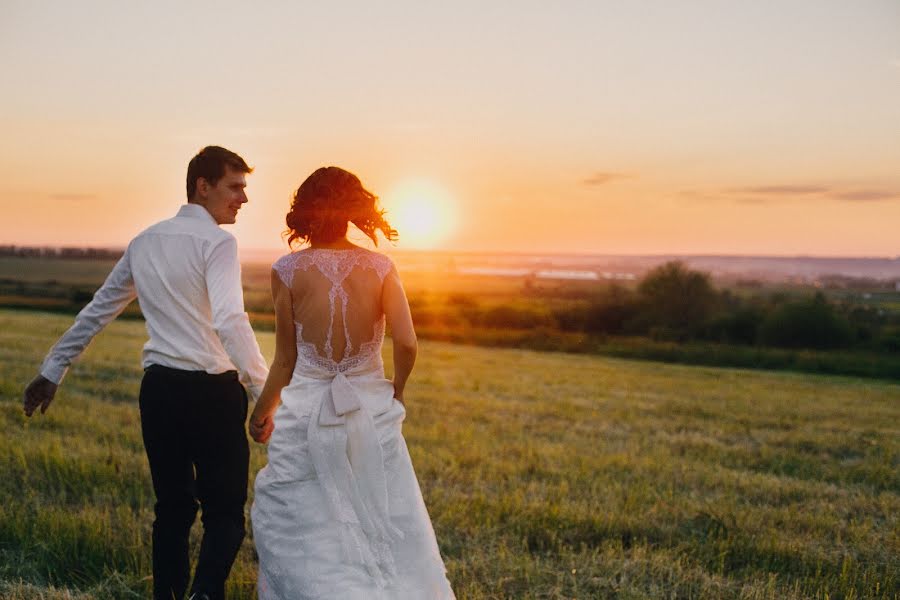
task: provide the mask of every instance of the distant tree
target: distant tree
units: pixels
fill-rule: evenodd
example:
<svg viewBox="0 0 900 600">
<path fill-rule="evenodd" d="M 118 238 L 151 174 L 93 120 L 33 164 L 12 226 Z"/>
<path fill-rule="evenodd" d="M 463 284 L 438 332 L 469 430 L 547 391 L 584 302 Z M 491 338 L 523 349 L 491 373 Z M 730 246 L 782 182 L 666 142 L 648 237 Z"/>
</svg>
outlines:
<svg viewBox="0 0 900 600">
<path fill-rule="evenodd" d="M 741 306 L 728 310 L 711 321 L 704 337 L 718 342 L 751 345 L 757 343 L 760 327 L 766 315 L 759 306 Z"/>
<path fill-rule="evenodd" d="M 846 303 L 841 306 L 842 313 L 849 322 L 854 332 L 853 336 L 857 342 L 862 344 L 869 343 L 878 338 L 880 331 L 888 324 L 888 317 L 883 308 L 875 306 L 868 306 L 860 304 Z"/>
<path fill-rule="evenodd" d="M 487 309 L 482 312 L 478 321 L 478 325 L 494 328 L 505 329 L 532 329 L 538 327 L 555 327 L 556 323 L 552 315 L 536 310 L 528 308 L 522 308 L 510 305 L 499 305 Z"/>
<path fill-rule="evenodd" d="M 93 300 L 93 293 L 92 291 L 76 287 L 71 287 L 69 290 L 68 296 L 71 303 L 77 305 L 82 306 Z"/>
<path fill-rule="evenodd" d="M 638 293 L 641 303 L 641 317 L 647 324 L 651 333 L 659 337 L 682 340 L 695 337 L 710 319 L 717 304 L 717 293 L 713 287 L 708 274 L 691 270 L 681 261 L 671 261 L 653 269 L 643 278 L 638 287 Z"/>
<path fill-rule="evenodd" d="M 640 311 L 640 307 L 632 292 L 619 285 L 613 284 L 607 289 L 606 293 L 590 306 L 585 317 L 585 331 L 592 333 L 623 334 L 629 333 L 631 324 Z"/>
<path fill-rule="evenodd" d="M 447 301 L 448 304 L 454 306 L 461 306 L 470 307 L 477 306 L 477 302 L 473 295 L 462 293 L 453 293 L 448 296 Z"/>
<path fill-rule="evenodd" d="M 615 335 L 636 333 L 631 326 L 633 321 L 640 309 L 634 293 L 618 284 L 612 284 L 601 293 L 595 294 L 589 301 L 575 305 L 567 305 L 554 309 L 552 314 L 558 328 L 564 331 L 577 331 L 594 334 L 610 334 Z"/>
<path fill-rule="evenodd" d="M 778 307 L 767 316 L 761 327 L 761 338 L 764 344 L 783 347 L 800 348 L 829 349 L 847 347 L 853 343 L 853 329 L 848 320 L 839 314 L 822 293 L 818 292 L 812 299 L 786 303 Z"/>
<path fill-rule="evenodd" d="M 553 316 L 562 331 L 584 331 L 586 327 L 587 317 L 588 313 L 591 308 L 590 306 L 566 306 L 568 307 L 554 309 Z"/>
<path fill-rule="evenodd" d="M 879 349 L 885 351 L 893 353 L 900 353 L 900 327 L 889 327 L 880 332 L 877 340 Z"/>
</svg>

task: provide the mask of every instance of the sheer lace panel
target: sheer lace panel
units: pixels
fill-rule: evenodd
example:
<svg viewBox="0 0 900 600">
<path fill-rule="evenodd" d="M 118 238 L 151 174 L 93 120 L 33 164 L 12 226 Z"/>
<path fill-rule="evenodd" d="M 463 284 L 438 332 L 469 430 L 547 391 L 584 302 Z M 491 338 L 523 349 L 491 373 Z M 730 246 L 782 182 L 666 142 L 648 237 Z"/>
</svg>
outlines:
<svg viewBox="0 0 900 600">
<path fill-rule="evenodd" d="M 330 370 L 344 370 L 380 349 L 384 334 L 384 316 L 381 298 L 383 280 L 393 267 L 391 260 L 384 255 L 361 248 L 336 250 L 308 248 L 282 257 L 272 267 L 291 293 L 293 312 L 297 333 L 298 357 Z"/>
</svg>

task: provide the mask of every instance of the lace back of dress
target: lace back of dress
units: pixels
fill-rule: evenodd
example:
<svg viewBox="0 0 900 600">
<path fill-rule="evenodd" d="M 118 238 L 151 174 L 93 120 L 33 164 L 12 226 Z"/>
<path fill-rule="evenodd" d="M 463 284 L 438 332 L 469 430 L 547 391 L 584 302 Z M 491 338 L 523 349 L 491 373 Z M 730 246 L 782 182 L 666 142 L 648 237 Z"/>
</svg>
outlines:
<svg viewBox="0 0 900 600">
<path fill-rule="evenodd" d="M 392 267 L 390 259 L 383 255 L 363 249 L 331 250 L 310 248 L 282 257 L 273 266 L 281 279 L 290 290 L 297 335 L 298 361 L 305 359 L 333 371 L 342 371 L 380 350 L 384 332 L 384 315 L 381 299 L 382 281 Z"/>
</svg>

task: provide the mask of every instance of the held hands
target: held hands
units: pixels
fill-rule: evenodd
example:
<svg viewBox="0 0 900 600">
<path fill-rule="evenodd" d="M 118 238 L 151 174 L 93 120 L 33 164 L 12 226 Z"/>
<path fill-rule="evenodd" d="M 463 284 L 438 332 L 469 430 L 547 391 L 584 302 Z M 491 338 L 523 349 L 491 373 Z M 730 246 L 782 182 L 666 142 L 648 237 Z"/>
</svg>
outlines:
<svg viewBox="0 0 900 600">
<path fill-rule="evenodd" d="M 58 384 L 52 382 L 39 374 L 28 384 L 24 392 L 23 407 L 26 416 L 30 418 L 39 405 L 43 415 L 52 401 L 58 388 Z"/>
<path fill-rule="evenodd" d="M 263 444 L 267 443 L 274 429 L 274 422 L 273 415 L 257 415 L 255 410 L 250 419 L 249 428 L 250 434 L 253 440 L 259 443 Z"/>
</svg>

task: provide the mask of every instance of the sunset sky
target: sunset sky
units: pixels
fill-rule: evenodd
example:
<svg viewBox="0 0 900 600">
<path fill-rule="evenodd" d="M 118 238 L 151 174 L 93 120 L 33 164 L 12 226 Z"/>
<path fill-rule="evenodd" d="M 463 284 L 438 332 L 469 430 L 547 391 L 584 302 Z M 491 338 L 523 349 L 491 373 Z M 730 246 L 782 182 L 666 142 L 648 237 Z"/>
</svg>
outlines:
<svg viewBox="0 0 900 600">
<path fill-rule="evenodd" d="M 0 243 L 121 247 L 146 225 L 174 214 L 183 201 L 186 162 L 203 145 L 220 144 L 241 154 L 257 170 L 248 178 L 250 200 L 232 229 L 244 248 L 284 248 L 280 235 L 292 190 L 316 167 L 333 164 L 352 170 L 382 199 L 401 234 L 399 248 L 541 252 L 859 255 L 900 256 L 900 2 L 893 0 L 482 2 L 263 2 L 44 2 L 0 0 L 0 64 L 4 76 L 0 103 L 0 190 L 3 200 Z"/>
</svg>

